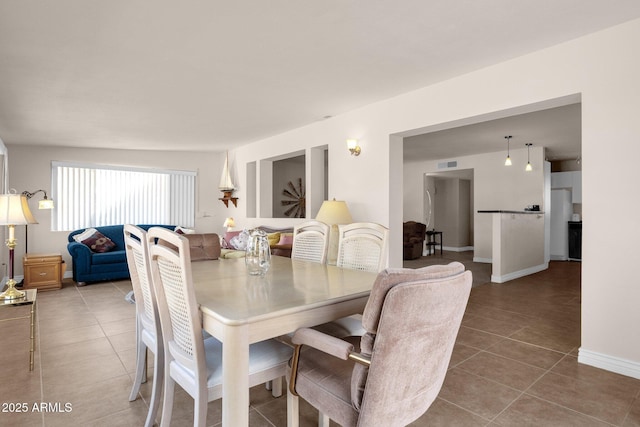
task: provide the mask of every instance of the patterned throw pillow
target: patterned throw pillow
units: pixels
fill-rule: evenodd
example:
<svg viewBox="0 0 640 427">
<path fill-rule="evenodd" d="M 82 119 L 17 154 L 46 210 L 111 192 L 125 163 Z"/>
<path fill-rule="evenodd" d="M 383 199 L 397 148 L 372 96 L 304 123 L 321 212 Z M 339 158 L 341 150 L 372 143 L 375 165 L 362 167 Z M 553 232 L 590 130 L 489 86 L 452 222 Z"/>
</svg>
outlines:
<svg viewBox="0 0 640 427">
<path fill-rule="evenodd" d="M 222 246 L 223 249 L 235 249 L 231 244 L 231 239 L 239 235 L 241 231 L 237 231 L 227 231 L 223 239 Z"/>
<path fill-rule="evenodd" d="M 174 229 L 174 231 L 178 234 L 195 234 L 195 230 L 193 229 L 185 228 L 187 227 L 176 226 Z"/>
<path fill-rule="evenodd" d="M 246 248 L 247 244 L 249 240 L 249 232 L 246 230 L 242 230 L 239 234 L 231 239 L 229 243 L 235 249 L 244 251 Z"/>
<path fill-rule="evenodd" d="M 99 253 L 103 253 L 108 252 L 114 249 L 116 245 L 112 240 L 105 236 L 97 230 L 93 228 L 90 228 L 77 235 L 73 236 L 74 240 L 75 240 L 89 247 L 92 252 Z"/>
</svg>

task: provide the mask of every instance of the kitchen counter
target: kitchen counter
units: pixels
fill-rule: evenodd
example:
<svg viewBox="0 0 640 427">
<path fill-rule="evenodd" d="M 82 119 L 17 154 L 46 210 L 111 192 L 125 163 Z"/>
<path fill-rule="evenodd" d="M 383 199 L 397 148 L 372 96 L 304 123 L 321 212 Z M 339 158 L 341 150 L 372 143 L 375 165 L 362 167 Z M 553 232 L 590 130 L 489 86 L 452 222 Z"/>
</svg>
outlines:
<svg viewBox="0 0 640 427">
<path fill-rule="evenodd" d="M 497 213 L 518 214 L 544 214 L 544 211 L 527 211 L 521 210 L 523 211 L 509 210 L 479 210 L 476 212 L 481 213 Z"/>
<path fill-rule="evenodd" d="M 521 277 L 541 271 L 549 267 L 544 258 L 544 211 L 486 210 L 478 210 L 478 213 L 489 213 L 492 217 L 492 270 L 491 281 L 495 283 L 503 283 Z"/>
</svg>

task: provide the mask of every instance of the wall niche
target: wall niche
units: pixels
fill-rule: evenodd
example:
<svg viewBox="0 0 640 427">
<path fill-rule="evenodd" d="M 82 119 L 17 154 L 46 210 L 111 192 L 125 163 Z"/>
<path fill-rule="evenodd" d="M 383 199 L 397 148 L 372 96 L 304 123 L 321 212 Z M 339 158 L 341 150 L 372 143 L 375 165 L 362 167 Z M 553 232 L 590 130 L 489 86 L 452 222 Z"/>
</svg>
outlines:
<svg viewBox="0 0 640 427">
<path fill-rule="evenodd" d="M 305 164 L 306 158 L 305 154 L 292 157 L 273 162 L 273 174 L 272 179 L 273 183 L 272 218 L 306 218 L 306 169 Z"/>
</svg>

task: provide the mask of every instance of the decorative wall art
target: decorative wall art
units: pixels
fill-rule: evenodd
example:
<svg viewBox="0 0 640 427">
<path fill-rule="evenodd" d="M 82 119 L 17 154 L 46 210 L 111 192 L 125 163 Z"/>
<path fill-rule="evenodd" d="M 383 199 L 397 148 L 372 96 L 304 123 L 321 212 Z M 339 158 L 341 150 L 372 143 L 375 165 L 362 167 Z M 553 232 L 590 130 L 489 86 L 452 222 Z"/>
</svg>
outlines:
<svg viewBox="0 0 640 427">
<path fill-rule="evenodd" d="M 280 201 L 282 206 L 290 206 L 284 213 L 286 216 L 298 218 L 304 218 L 306 205 L 305 190 L 302 183 L 302 178 L 298 178 L 298 184 L 297 188 L 290 180 L 287 186 L 281 194 L 289 199 Z"/>
</svg>

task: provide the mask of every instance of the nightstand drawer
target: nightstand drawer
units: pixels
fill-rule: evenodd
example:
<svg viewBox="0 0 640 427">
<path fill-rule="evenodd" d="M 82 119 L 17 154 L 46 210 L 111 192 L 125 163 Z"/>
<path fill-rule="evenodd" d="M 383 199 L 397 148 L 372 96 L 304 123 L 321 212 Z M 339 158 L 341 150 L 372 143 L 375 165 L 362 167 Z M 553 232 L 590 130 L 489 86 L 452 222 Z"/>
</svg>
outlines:
<svg viewBox="0 0 640 427">
<path fill-rule="evenodd" d="M 36 288 L 41 290 L 56 289 L 60 289 L 62 284 L 63 265 L 62 256 L 55 254 L 26 254 L 23 259 L 24 275 L 24 288 L 29 289 Z"/>
</svg>

